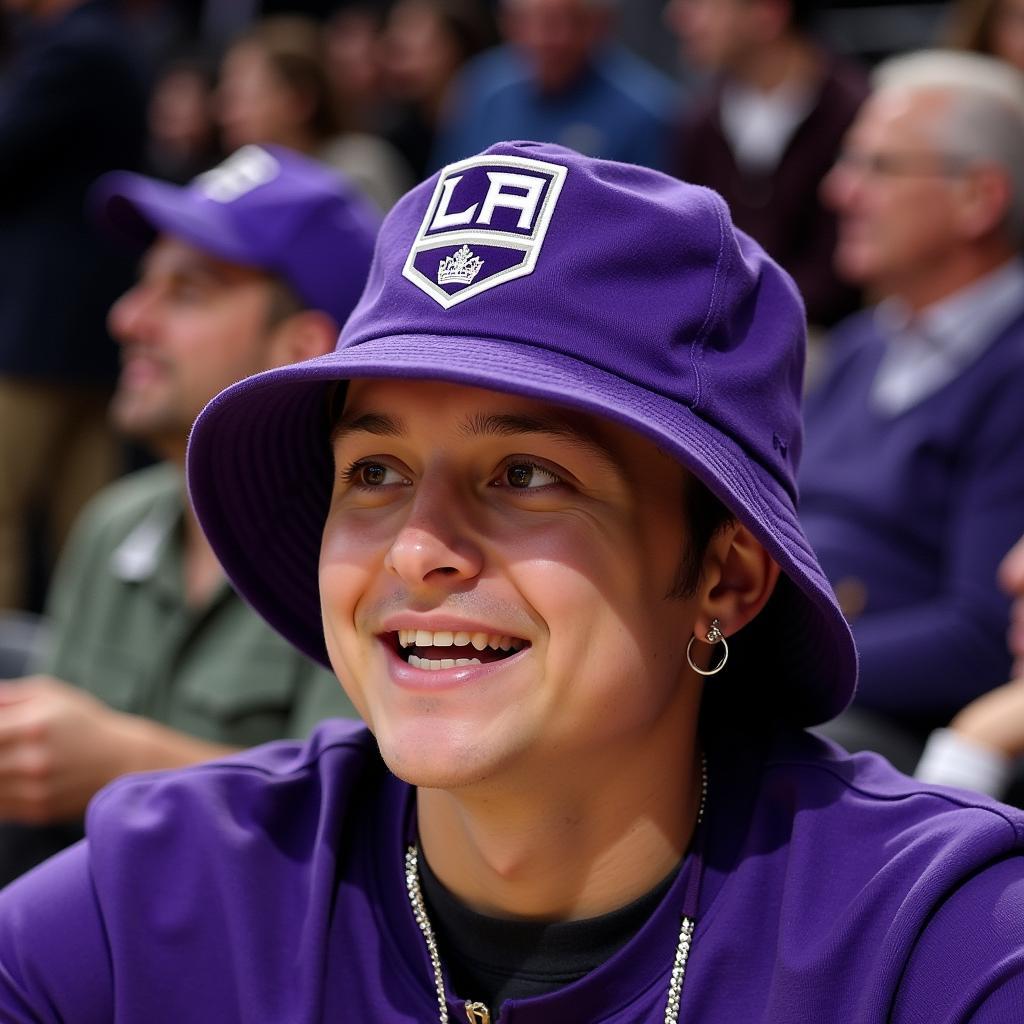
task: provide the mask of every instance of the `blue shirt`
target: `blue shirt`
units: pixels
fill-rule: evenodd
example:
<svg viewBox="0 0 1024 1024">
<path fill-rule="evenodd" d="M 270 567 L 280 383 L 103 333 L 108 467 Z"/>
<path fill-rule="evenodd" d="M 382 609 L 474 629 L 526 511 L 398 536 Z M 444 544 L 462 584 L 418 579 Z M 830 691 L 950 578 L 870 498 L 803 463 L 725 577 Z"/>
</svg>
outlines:
<svg viewBox="0 0 1024 1024">
<path fill-rule="evenodd" d="M 455 82 L 453 104 L 437 145 L 434 163 L 437 167 L 470 156 L 501 140 L 518 139 L 557 143 L 591 156 L 664 169 L 678 102 L 675 86 L 658 72 L 619 47 L 609 47 L 599 52 L 581 78 L 560 94 L 541 93 L 522 60 L 511 46 L 490 50 L 470 63 Z"/>
</svg>

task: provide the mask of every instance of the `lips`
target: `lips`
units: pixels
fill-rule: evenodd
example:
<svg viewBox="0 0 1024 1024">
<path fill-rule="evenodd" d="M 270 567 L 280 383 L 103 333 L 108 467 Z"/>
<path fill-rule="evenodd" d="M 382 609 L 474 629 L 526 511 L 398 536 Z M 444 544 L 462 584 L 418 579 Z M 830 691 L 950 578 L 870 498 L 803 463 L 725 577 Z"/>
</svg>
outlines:
<svg viewBox="0 0 1024 1024">
<path fill-rule="evenodd" d="M 445 630 L 399 629 L 387 635 L 400 658 L 413 668 L 430 671 L 494 663 L 508 658 L 529 646 L 526 640 L 507 635 L 478 632 Z"/>
</svg>

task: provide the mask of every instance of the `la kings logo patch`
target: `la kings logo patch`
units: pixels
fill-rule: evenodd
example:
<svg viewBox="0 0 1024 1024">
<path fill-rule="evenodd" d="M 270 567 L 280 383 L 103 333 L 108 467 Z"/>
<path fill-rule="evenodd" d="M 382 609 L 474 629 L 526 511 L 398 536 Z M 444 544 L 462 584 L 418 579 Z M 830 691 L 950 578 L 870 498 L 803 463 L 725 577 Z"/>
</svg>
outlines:
<svg viewBox="0 0 1024 1024">
<path fill-rule="evenodd" d="M 565 166 L 521 157 L 489 155 L 476 157 L 444 167 L 403 269 L 403 276 L 446 309 L 496 286 L 533 273 L 567 172 Z"/>
</svg>

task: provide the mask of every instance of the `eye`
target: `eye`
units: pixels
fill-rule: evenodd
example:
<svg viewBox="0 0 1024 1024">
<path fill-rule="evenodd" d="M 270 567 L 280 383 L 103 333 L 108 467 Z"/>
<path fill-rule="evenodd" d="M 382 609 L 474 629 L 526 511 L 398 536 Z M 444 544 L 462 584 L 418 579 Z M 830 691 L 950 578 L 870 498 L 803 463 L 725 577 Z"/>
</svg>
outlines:
<svg viewBox="0 0 1024 1024">
<path fill-rule="evenodd" d="M 390 485 L 406 485 L 409 481 L 395 469 L 381 462 L 365 460 L 354 463 L 343 472 L 342 476 L 345 481 L 359 487 L 370 488 L 378 488 Z"/>
<path fill-rule="evenodd" d="M 536 463 L 525 461 L 509 463 L 502 472 L 498 485 L 518 490 L 531 490 L 563 483 L 562 479 L 554 472 Z"/>
</svg>

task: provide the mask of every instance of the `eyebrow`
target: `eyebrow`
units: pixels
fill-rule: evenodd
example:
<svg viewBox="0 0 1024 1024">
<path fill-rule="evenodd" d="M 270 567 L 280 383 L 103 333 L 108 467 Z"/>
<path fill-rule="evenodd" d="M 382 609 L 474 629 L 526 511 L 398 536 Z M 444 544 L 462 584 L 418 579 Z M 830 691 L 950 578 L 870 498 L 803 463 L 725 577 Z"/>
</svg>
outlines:
<svg viewBox="0 0 1024 1024">
<path fill-rule="evenodd" d="M 368 433 L 375 436 L 392 437 L 400 437 L 408 433 L 406 426 L 400 418 L 388 415 L 373 413 L 365 413 L 352 418 L 342 415 L 334 426 L 331 432 L 330 440 L 332 445 L 341 439 L 355 433 Z"/>
<path fill-rule="evenodd" d="M 504 436 L 537 435 L 552 437 L 595 457 L 609 468 L 617 472 L 621 470 L 612 450 L 591 433 L 558 416 L 542 417 L 520 414 L 478 414 L 467 419 L 459 429 L 466 436 Z"/>
<path fill-rule="evenodd" d="M 560 417 L 543 417 L 521 414 L 505 413 L 501 414 L 476 414 L 468 417 L 459 426 L 459 433 L 467 437 L 509 437 L 527 435 L 539 435 L 555 438 L 596 458 L 608 468 L 620 473 L 621 468 L 612 450 L 591 433 Z M 351 418 L 341 417 L 332 431 L 331 440 L 332 444 L 354 433 L 362 432 L 385 437 L 401 437 L 408 434 L 408 428 L 402 419 L 392 415 L 369 412 Z"/>
</svg>

